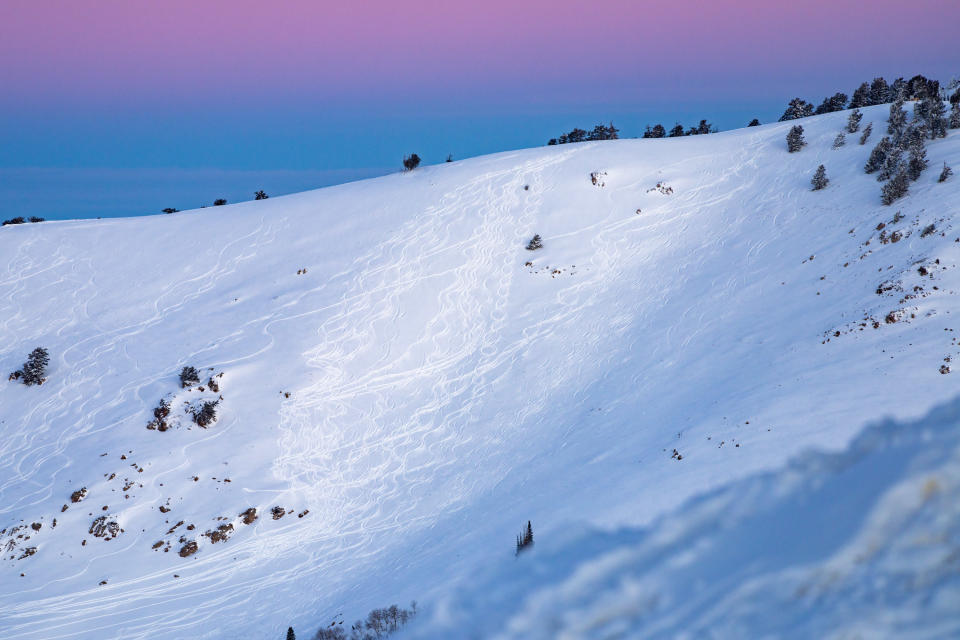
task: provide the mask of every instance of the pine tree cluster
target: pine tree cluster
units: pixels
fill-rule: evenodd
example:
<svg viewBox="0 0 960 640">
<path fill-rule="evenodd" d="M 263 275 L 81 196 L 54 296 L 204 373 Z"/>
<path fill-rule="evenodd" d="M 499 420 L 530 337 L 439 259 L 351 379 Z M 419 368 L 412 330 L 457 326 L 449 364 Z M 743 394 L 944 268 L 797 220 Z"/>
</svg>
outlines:
<svg viewBox="0 0 960 640">
<path fill-rule="evenodd" d="M 658 124 L 652 127 L 648 125 L 642 137 L 647 138 L 680 137 L 694 135 L 702 135 L 717 132 L 717 128 L 706 120 L 702 119 L 697 126 L 692 126 L 685 130 L 680 123 L 676 123 L 674 127 L 668 133 L 662 125 Z M 750 126 L 756 126 L 751 124 Z"/>
<path fill-rule="evenodd" d="M 553 138 L 548 141 L 548 145 L 552 145 L 574 143 L 588 141 L 611 140 L 619 139 L 619 131 L 612 122 L 608 125 L 598 124 L 589 132 L 579 128 L 575 128 L 568 133 L 562 135 L 558 138 Z"/>
</svg>

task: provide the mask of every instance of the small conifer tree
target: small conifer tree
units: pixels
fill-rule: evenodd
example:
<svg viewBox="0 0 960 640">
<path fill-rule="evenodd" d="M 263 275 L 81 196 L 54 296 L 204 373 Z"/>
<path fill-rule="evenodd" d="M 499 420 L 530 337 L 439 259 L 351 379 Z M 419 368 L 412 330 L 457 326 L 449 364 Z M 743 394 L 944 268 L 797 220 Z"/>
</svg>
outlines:
<svg viewBox="0 0 960 640">
<path fill-rule="evenodd" d="M 948 125 L 950 129 L 956 129 L 960 128 L 960 100 L 953 103 L 951 109 Z"/>
<path fill-rule="evenodd" d="M 825 167 L 822 163 L 817 169 L 811 181 L 812 185 L 812 190 L 822 190 L 828 185 L 829 181 L 826 175 Z"/>
<path fill-rule="evenodd" d="M 539 249 L 543 247 L 541 238 L 539 234 L 535 234 L 526 247 L 526 249 L 531 251 Z"/>
<path fill-rule="evenodd" d="M 854 109 L 848 117 L 846 128 L 846 132 L 851 133 L 858 132 L 863 115 L 859 109 Z"/>
<path fill-rule="evenodd" d="M 938 182 L 945 182 L 953 173 L 952 168 L 950 167 L 944 162 L 942 171 L 939 177 Z"/>
<path fill-rule="evenodd" d="M 864 145 L 869 138 L 872 133 L 872 123 L 868 123 L 868 124 L 864 129 L 859 141 L 859 145 Z"/>
<path fill-rule="evenodd" d="M 832 147 L 834 149 L 839 149 L 845 145 L 845 134 L 842 132 L 835 137 Z"/>
<path fill-rule="evenodd" d="M 259 190 L 255 192 L 255 200 L 264 200 L 270 198 L 264 190 Z"/>
<path fill-rule="evenodd" d="M 759 126 L 760 124 L 759 120 L 756 117 L 749 122 L 748 127 Z"/>
<path fill-rule="evenodd" d="M 928 105 L 927 129 L 931 140 L 946 137 L 948 126 L 948 121 L 946 117 L 946 109 L 942 100 L 938 97 L 934 96 L 927 99 Z"/>
<path fill-rule="evenodd" d="M 227 200 L 222 198 L 219 198 L 214 201 L 214 206 L 222 206 L 227 204 Z"/>
<path fill-rule="evenodd" d="M 296 640 L 296 637 L 294 631 L 292 627 L 288 627 L 288 629 L 286 635 L 286 640 Z"/>
<path fill-rule="evenodd" d="M 804 130 L 802 126 L 798 125 L 794 125 L 790 130 L 786 137 L 788 152 L 792 153 L 800 151 L 806 143 L 803 136 Z"/>
</svg>

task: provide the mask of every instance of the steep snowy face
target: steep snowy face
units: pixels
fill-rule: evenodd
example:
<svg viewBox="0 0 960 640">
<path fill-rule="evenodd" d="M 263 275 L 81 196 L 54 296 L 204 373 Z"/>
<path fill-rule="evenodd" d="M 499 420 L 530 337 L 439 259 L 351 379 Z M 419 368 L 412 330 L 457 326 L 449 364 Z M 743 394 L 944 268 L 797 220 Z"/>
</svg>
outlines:
<svg viewBox="0 0 960 640">
<path fill-rule="evenodd" d="M 887 106 L 863 110 L 873 138 L 832 148 L 848 113 L 802 119 L 806 145 L 789 154 L 786 123 L 689 138 L 587 143 L 505 153 L 297 195 L 166 216 L 24 225 L 0 229 L 0 366 L 17 371 L 36 346 L 49 350 L 43 385 L 9 381 L 0 386 L 0 635 L 12 638 L 125 637 L 154 639 L 279 634 L 290 624 L 307 629 L 395 602 L 434 602 L 480 566 L 512 554 L 515 534 L 530 519 L 540 544 L 575 526 L 641 526 L 703 492 L 781 464 L 806 447 L 843 448 L 865 422 L 884 415 L 915 417 L 956 392 L 950 362 L 958 353 L 956 327 L 959 181 L 936 181 L 943 162 L 960 167 L 960 133 L 927 143 L 928 168 L 892 207 L 881 204 L 879 182 L 862 169 L 886 124 Z M 810 180 L 821 163 L 830 183 L 814 192 Z M 197 369 L 196 379 L 180 380 L 184 366 Z"/>
</svg>

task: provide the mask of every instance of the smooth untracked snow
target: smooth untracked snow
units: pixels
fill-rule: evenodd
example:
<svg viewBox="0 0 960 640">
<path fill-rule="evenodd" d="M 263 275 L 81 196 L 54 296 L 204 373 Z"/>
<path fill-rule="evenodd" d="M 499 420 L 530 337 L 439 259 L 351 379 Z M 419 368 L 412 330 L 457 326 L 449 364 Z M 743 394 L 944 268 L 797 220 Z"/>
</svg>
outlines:
<svg viewBox="0 0 960 640">
<path fill-rule="evenodd" d="M 4 382 L 0 392 L 0 528 L 26 527 L 0 536 L 0 635 L 6 638 L 218 638 L 279 635 L 291 623 L 303 637 L 342 613 L 349 621 L 389 603 L 436 603 L 481 567 L 512 557 L 515 534 L 531 519 L 539 545 L 585 527 L 608 529 L 645 525 L 697 496 L 756 472 L 777 468 L 809 446 L 840 450 L 869 422 L 885 415 L 914 419 L 957 392 L 956 375 L 939 373 L 957 354 L 957 233 L 951 220 L 960 208 L 960 181 L 935 182 L 943 161 L 960 167 L 960 133 L 928 144 L 930 167 L 894 207 L 880 205 L 880 183 L 861 169 L 885 124 L 887 106 L 864 110 L 875 131 L 869 143 L 830 149 L 847 113 L 803 119 L 808 146 L 788 155 L 784 138 L 793 122 L 689 138 L 586 143 L 500 154 L 292 196 L 167 216 L 25 225 L 0 229 L 0 372 L 16 370 L 36 345 L 50 349 L 49 380 L 39 388 Z M 177 373 L 186 364 L 221 377 L 219 420 L 205 431 L 191 424 L 182 404 L 204 394 L 179 389 Z M 145 429 L 162 397 L 170 397 L 179 426 L 165 432 Z M 110 541 L 89 534 L 92 522 L 103 514 L 124 530 Z M 831 181 L 826 190 L 810 192 L 810 178 L 821 163 Z M 199 534 L 232 524 L 231 539 L 215 544 Z M 238 515 L 256 507 L 260 518 L 244 525 Z M 185 558 L 177 553 L 191 539 L 199 550 Z M 69 502 L 80 486 L 89 490 L 82 503 Z M 523 249 L 536 232 L 545 248 Z"/>
</svg>

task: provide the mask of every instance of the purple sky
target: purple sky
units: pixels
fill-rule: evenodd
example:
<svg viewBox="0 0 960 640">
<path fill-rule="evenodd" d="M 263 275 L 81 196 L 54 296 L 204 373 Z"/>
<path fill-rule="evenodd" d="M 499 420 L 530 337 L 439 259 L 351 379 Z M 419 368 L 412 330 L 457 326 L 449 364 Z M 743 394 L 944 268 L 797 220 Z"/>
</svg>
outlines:
<svg viewBox="0 0 960 640">
<path fill-rule="evenodd" d="M 794 94 L 815 102 L 838 90 L 850 93 L 861 80 L 919 73 L 945 80 L 960 69 L 955 29 L 960 23 L 960 3 L 941 0 L 809 1 L 791 4 L 756 0 L 733 2 L 610 0 L 603 2 L 406 0 L 329 1 L 317 0 L 167 0 L 160 2 L 121 0 L 4 0 L 0 31 L 0 168 L 209 169 L 247 171 L 357 171 L 358 176 L 395 167 L 403 153 L 417 150 L 429 162 L 539 143 L 567 129 L 612 119 L 629 135 L 639 135 L 645 123 L 690 123 L 704 117 L 726 129 L 744 125 L 744 118 L 774 119 Z"/>
</svg>

